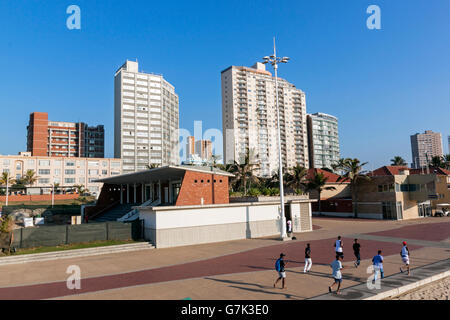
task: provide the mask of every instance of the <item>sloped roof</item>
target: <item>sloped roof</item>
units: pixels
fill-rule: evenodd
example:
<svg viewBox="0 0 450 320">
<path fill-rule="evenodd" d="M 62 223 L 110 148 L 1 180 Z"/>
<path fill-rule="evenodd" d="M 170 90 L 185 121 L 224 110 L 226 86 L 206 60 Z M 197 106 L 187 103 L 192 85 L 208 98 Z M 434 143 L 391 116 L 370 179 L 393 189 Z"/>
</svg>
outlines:
<svg viewBox="0 0 450 320">
<path fill-rule="evenodd" d="M 349 181 L 347 180 L 339 180 L 340 176 L 336 174 L 322 169 L 310 168 L 306 177 L 307 179 L 311 179 L 314 177 L 315 173 L 322 173 L 327 180 L 327 183 L 349 183 Z"/>
<path fill-rule="evenodd" d="M 427 173 L 427 169 L 426 168 L 422 169 L 413 169 L 409 168 L 406 166 L 384 166 L 374 170 L 367 175 L 372 176 L 387 176 L 400 175 L 400 172 L 404 170 L 409 170 L 410 174 L 413 175 L 425 173 L 426 174 Z M 450 171 L 442 168 L 438 168 L 430 167 L 429 170 L 430 174 L 445 175 L 450 175 Z"/>
</svg>

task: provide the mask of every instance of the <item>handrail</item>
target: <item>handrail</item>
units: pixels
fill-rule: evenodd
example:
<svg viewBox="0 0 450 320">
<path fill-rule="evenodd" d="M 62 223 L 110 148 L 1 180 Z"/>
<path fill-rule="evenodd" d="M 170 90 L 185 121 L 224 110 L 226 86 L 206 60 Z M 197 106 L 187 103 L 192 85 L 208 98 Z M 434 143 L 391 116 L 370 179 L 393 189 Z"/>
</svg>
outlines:
<svg viewBox="0 0 450 320">
<path fill-rule="evenodd" d="M 88 218 L 89 220 L 94 219 L 99 216 L 99 215 L 112 208 L 116 206 L 121 202 L 119 201 L 115 201 L 117 202 L 114 202 L 108 206 L 105 207 L 92 215 L 88 215 Z"/>
</svg>

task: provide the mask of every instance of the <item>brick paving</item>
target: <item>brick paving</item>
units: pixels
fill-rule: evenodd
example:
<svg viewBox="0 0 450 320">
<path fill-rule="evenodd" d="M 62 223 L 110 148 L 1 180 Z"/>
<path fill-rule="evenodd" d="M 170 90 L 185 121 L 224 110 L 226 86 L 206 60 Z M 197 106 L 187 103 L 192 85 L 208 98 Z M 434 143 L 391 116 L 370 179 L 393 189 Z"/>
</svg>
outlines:
<svg viewBox="0 0 450 320">
<path fill-rule="evenodd" d="M 68 290 L 65 281 L 17 286 L 12 286 L 5 288 L 0 288 L 0 299 L 4 300 L 13 299 L 42 299 L 57 298 L 83 294 L 93 294 L 107 290 L 125 289 L 130 287 L 169 283 L 175 281 L 184 281 L 209 278 L 215 276 L 231 276 L 246 273 L 254 274 L 269 272 L 273 278 L 274 262 L 281 252 L 286 253 L 287 267 L 288 271 L 297 272 L 302 269 L 304 261 L 304 248 L 307 242 L 311 243 L 312 251 L 312 257 L 314 266 L 322 268 L 325 272 L 329 272 L 328 264 L 334 259 L 334 250 L 333 245 L 336 238 L 325 238 L 327 239 L 294 241 L 276 244 L 270 240 L 266 246 L 245 251 L 212 258 L 205 257 L 206 260 L 175 264 L 171 266 L 155 268 L 132 272 L 124 272 L 110 275 L 90 277 L 82 280 L 82 288 L 76 291 Z M 449 237 L 450 222 L 443 223 L 425 223 L 403 227 L 392 230 L 373 233 L 378 235 L 386 231 L 385 235 L 403 236 L 410 238 L 425 238 L 422 240 L 442 241 Z M 375 241 L 360 239 L 362 259 L 369 259 L 376 254 L 377 249 L 382 249 L 384 257 L 393 256 L 397 261 L 400 245 L 396 242 Z M 344 263 L 351 264 L 354 258 L 351 247 L 354 240 L 343 235 L 345 259 Z M 424 246 L 416 245 L 409 246 L 412 253 L 425 250 Z M 354 231 L 358 231 L 356 227 Z"/>
</svg>

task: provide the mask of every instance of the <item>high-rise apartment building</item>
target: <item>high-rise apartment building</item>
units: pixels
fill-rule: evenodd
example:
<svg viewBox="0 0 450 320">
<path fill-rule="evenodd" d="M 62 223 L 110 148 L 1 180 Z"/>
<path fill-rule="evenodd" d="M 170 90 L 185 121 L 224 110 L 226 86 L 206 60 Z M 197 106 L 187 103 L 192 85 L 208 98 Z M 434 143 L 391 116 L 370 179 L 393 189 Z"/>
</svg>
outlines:
<svg viewBox="0 0 450 320">
<path fill-rule="evenodd" d="M 30 114 L 29 124 L 27 127 L 27 151 L 31 152 L 32 156 L 69 157 L 79 157 L 104 158 L 104 126 L 102 125 L 91 127 L 84 123 L 65 122 L 48 120 L 48 113 L 42 112 L 35 112 Z"/>
<path fill-rule="evenodd" d="M 195 150 L 195 137 L 191 136 L 189 136 L 188 138 L 187 136 L 186 153 L 186 158 L 188 158 L 196 153 Z"/>
<path fill-rule="evenodd" d="M 196 154 L 200 156 L 202 159 L 206 160 L 210 160 L 212 156 L 212 142 L 209 140 L 199 140 L 195 142 L 195 148 Z"/>
<path fill-rule="evenodd" d="M 279 169 L 277 130 L 277 119 L 275 83 L 275 79 L 270 72 L 266 70 L 264 64 L 256 63 L 252 68 L 232 66 L 221 72 L 222 94 L 222 119 L 224 139 L 224 162 L 229 163 L 235 161 L 241 161 L 247 150 L 251 151 L 255 156 L 260 165 L 256 173 L 260 176 L 270 176 Z M 305 167 L 309 167 L 307 140 L 305 93 L 284 79 L 278 78 L 282 159 L 283 167 L 291 167 L 299 164 Z"/>
<path fill-rule="evenodd" d="M 430 130 L 428 130 L 421 134 L 417 133 L 411 136 L 411 144 L 412 154 L 413 168 L 419 168 L 426 167 L 434 156 L 438 156 L 442 157 L 443 155 L 442 137 L 440 133 L 436 133 Z"/>
<path fill-rule="evenodd" d="M 179 126 L 179 100 L 173 86 L 160 75 L 139 72 L 137 62 L 127 61 L 115 73 L 115 123 L 114 142 L 115 157 L 123 160 L 123 173 L 145 170 L 149 164 L 167 165 L 172 164 L 179 164 L 178 132 Z"/>
<path fill-rule="evenodd" d="M 338 162 L 340 158 L 340 150 L 338 128 L 338 119 L 334 116 L 323 113 L 315 113 L 307 116 L 308 140 L 309 158 L 310 168 L 332 168 L 332 165 Z"/>
</svg>

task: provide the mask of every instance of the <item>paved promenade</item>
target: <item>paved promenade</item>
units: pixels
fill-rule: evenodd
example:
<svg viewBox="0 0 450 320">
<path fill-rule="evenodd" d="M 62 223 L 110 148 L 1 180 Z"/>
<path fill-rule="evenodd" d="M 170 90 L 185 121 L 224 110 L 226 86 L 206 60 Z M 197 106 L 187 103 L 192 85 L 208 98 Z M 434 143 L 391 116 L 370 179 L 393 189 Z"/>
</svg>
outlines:
<svg viewBox="0 0 450 320">
<path fill-rule="evenodd" d="M 9 276 L 0 278 L 0 299 L 208 299 L 308 299 L 316 297 L 329 298 L 335 295 L 326 294 L 332 281 L 330 264 L 334 257 L 334 241 L 338 234 L 343 237 L 345 264 L 343 288 L 354 290 L 359 285 L 365 285 L 368 277 L 367 268 L 378 249 L 382 249 L 385 260 L 385 276 L 407 277 L 399 274 L 401 242 L 406 238 L 411 252 L 412 277 L 424 267 L 450 258 L 450 219 L 445 217 L 423 219 L 411 221 L 373 221 L 349 219 L 314 218 L 315 231 L 296 235 L 297 241 L 283 242 L 271 238 L 233 241 L 221 243 L 166 249 L 147 250 L 63 260 L 36 262 L 19 265 L 0 266 L 0 273 Z M 274 263 L 281 251 L 287 255 L 287 290 L 272 288 L 275 278 Z M 70 265 L 78 265 L 81 270 L 81 290 L 67 290 L 66 281 L 69 275 L 65 272 Z M 362 267 L 354 268 L 351 246 L 355 237 L 361 240 Z M 304 258 L 304 248 L 307 242 L 311 243 L 313 266 L 309 274 L 303 274 Z"/>
</svg>

